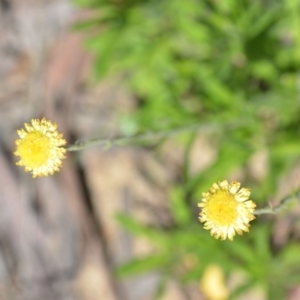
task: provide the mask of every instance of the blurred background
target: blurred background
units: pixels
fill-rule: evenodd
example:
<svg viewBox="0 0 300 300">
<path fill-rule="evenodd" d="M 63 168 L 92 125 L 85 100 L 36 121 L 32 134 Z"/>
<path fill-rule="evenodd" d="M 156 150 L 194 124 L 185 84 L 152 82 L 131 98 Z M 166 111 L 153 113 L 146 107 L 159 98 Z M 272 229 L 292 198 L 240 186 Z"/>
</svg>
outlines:
<svg viewBox="0 0 300 300">
<path fill-rule="evenodd" d="M 199 224 L 197 203 L 213 182 L 226 179 L 240 181 L 244 187 L 251 188 L 251 198 L 260 207 L 278 204 L 281 199 L 297 190 L 300 185 L 300 1 L 278 0 L 170 0 L 0 0 L 0 300 L 100 300 L 201 300 L 250 299 L 293 300 L 300 299 L 300 204 L 296 201 L 278 215 L 263 215 L 253 221 L 249 233 L 235 238 L 233 242 L 216 240 Z M 167 130 L 178 134 L 166 137 L 162 136 L 122 147 L 103 148 L 95 147 L 78 152 L 69 152 L 60 172 L 50 177 L 35 179 L 14 164 L 18 159 L 14 156 L 16 131 L 33 118 L 43 117 L 57 123 L 69 144 L 94 137 L 111 138 Z M 178 133 L 178 128 L 195 125 L 200 129 Z"/>
</svg>

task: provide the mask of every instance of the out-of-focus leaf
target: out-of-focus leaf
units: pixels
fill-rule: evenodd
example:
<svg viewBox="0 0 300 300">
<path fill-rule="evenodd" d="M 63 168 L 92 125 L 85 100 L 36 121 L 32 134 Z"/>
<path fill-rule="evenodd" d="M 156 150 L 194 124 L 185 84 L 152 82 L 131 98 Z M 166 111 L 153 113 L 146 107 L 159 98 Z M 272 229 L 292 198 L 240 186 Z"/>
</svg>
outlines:
<svg viewBox="0 0 300 300">
<path fill-rule="evenodd" d="M 134 259 L 120 266 L 115 270 L 115 274 L 119 277 L 124 277 L 135 276 L 152 271 L 156 270 L 165 266 L 168 260 L 168 256 L 166 255 L 151 255 L 146 257 L 138 259 Z"/>
<path fill-rule="evenodd" d="M 131 217 L 127 215 L 123 214 L 118 214 L 117 217 L 118 222 L 122 225 L 122 227 L 129 231 L 133 234 L 146 238 L 152 241 L 150 242 L 156 243 L 161 246 L 165 246 L 168 241 L 168 235 L 162 231 L 156 230 L 143 225 Z"/>
<path fill-rule="evenodd" d="M 232 300 L 239 299 L 239 296 L 243 295 L 246 291 L 248 291 L 255 286 L 256 282 L 252 280 L 250 279 L 252 278 L 245 278 L 246 282 L 243 283 L 234 289 L 231 293 L 228 299 L 228 300 Z"/>
<path fill-rule="evenodd" d="M 272 256 L 270 247 L 269 242 L 270 230 L 270 226 L 264 224 L 260 224 L 259 229 L 260 230 L 256 230 L 255 234 L 253 234 L 253 240 L 256 257 L 257 260 L 265 263 L 266 265 L 270 263 L 272 259 Z"/>
<path fill-rule="evenodd" d="M 190 222 L 192 217 L 191 212 L 186 202 L 185 203 L 185 198 L 184 191 L 180 188 L 172 188 L 170 192 L 170 206 L 172 214 L 176 222 L 179 226 L 184 226 Z"/>
<path fill-rule="evenodd" d="M 232 254 L 234 259 L 236 259 L 236 264 L 242 267 L 243 268 L 248 268 L 249 266 L 253 266 L 257 263 L 256 262 L 255 254 L 252 248 L 251 248 L 246 244 L 237 242 L 233 242 L 231 243 L 226 243 L 226 248 L 228 252 L 228 253 Z"/>
<path fill-rule="evenodd" d="M 218 156 L 215 162 L 209 169 L 205 170 L 193 178 L 187 185 L 187 189 L 193 191 L 197 191 L 197 197 L 201 199 L 202 192 L 207 191 L 214 182 L 221 181 L 226 179 L 226 174 L 233 170 L 245 162 L 247 157 L 249 157 L 251 151 L 244 145 L 236 143 L 236 144 L 228 142 L 229 143 L 225 142 L 222 147 Z"/>
</svg>

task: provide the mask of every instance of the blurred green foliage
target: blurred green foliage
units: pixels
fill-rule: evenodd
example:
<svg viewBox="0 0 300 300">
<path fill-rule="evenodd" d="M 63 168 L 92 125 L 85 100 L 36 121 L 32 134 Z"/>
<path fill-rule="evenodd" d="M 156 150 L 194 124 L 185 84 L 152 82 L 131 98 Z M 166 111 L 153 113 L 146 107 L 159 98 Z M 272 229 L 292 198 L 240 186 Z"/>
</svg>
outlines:
<svg viewBox="0 0 300 300">
<path fill-rule="evenodd" d="M 91 17 L 76 27 L 89 33 L 87 46 L 95 55 L 95 78 L 100 79 L 116 75 L 122 77 L 122 84 L 128 88 L 135 97 L 138 109 L 133 114 L 122 119 L 121 128 L 140 132 L 176 128 L 182 125 L 215 121 L 222 125 L 233 120 L 242 125 L 232 130 L 221 129 L 210 137 L 219 151 L 214 164 L 195 175 L 189 173 L 189 160 L 183 158 L 182 179 L 170 188 L 170 206 L 175 225 L 167 230 L 147 227 L 126 216 L 119 216 L 120 223 L 134 234 L 147 238 L 157 245 L 157 252 L 152 256 L 131 261 L 119 269 L 118 275 L 126 276 L 157 269 L 165 274 L 162 278 L 175 277 L 183 282 L 198 281 L 206 265 L 218 262 L 229 274 L 232 270 L 239 269 L 247 273 L 247 280 L 231 295 L 232 299 L 250 287 L 258 285 L 264 288 L 270 300 L 284 299 L 288 290 L 300 281 L 300 245 L 292 239 L 283 247 L 277 250 L 271 243 L 273 231 L 271 222 L 263 219 L 253 222 L 250 233 L 231 242 L 214 241 L 198 222 L 194 211 L 195 203 L 213 182 L 225 179 L 233 170 L 242 169 L 245 175 L 244 186 L 252 188 L 252 199 L 263 205 L 276 193 L 279 179 L 286 175 L 299 160 L 300 146 L 300 106 L 299 102 L 300 58 L 300 2 L 292 0 L 277 1 L 273 0 L 226 0 L 220 1 L 202 0 L 74 0 L 77 5 L 92 9 Z M 258 181 L 247 172 L 250 157 L 260 151 L 266 151 L 268 159 L 267 177 L 262 181 Z M 191 270 L 178 271 L 187 255 L 193 255 L 199 262 Z M 186 144 L 185 158 L 189 156 L 195 135 L 191 135 Z M 162 285 L 158 295 L 164 290 Z"/>
</svg>

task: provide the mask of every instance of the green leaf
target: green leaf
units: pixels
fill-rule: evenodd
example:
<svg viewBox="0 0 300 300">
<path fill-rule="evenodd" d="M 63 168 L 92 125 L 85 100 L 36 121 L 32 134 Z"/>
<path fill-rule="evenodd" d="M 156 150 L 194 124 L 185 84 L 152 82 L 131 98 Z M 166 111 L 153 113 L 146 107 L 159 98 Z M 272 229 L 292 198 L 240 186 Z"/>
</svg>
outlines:
<svg viewBox="0 0 300 300">
<path fill-rule="evenodd" d="M 124 277 L 135 276 L 155 270 L 156 270 L 165 266 L 168 261 L 168 256 L 166 255 L 151 255 L 143 258 L 135 259 L 134 259 L 120 266 L 115 270 L 115 274 L 119 277 Z"/>
<path fill-rule="evenodd" d="M 133 234 L 139 236 L 143 237 L 160 246 L 165 247 L 167 246 L 169 237 L 166 233 L 157 229 L 151 228 L 141 224 L 140 223 L 129 216 L 124 214 L 118 214 L 117 217 L 118 222 L 122 225 L 122 227 L 126 229 Z"/>
<path fill-rule="evenodd" d="M 239 144 L 238 140 L 233 140 L 225 137 L 223 144 L 220 145 L 221 150 L 214 164 L 208 169 L 198 174 L 188 182 L 186 188 L 197 198 L 201 197 L 202 192 L 207 191 L 214 182 L 220 181 L 225 179 L 231 171 L 245 163 L 251 152 L 251 149 L 247 148 L 247 144 Z"/>
<path fill-rule="evenodd" d="M 254 244 L 256 256 L 256 259 L 262 263 L 266 264 L 270 263 L 271 258 L 272 260 L 269 242 L 270 230 L 270 225 L 268 224 L 261 224 L 263 223 L 259 224 L 259 228 L 254 228 L 256 229 L 253 234 Z"/>
<path fill-rule="evenodd" d="M 240 242 L 233 241 L 235 242 L 229 242 L 225 244 L 224 242 L 224 245 L 229 254 L 233 256 L 237 261 L 237 265 L 241 265 L 245 268 L 247 266 L 251 266 L 256 263 L 256 259 L 255 254 L 252 248 L 248 247 L 250 246 L 244 243 Z"/>
<path fill-rule="evenodd" d="M 255 286 L 256 282 L 250 279 L 246 279 L 246 282 L 244 282 L 233 290 L 233 291 L 230 295 L 228 300 L 240 299 L 238 297 L 242 295 L 247 291 L 248 291 Z"/>
<path fill-rule="evenodd" d="M 261 14 L 261 9 L 263 9 L 261 6 L 261 8 L 253 18 L 255 20 L 250 28 L 250 34 L 251 38 L 253 38 L 257 36 L 262 34 L 266 34 L 266 31 L 269 30 L 274 27 L 274 26 L 279 20 L 285 16 L 285 13 L 281 4 L 280 3 L 277 5 L 269 8 L 265 13 Z"/>
<path fill-rule="evenodd" d="M 185 194 L 182 188 L 178 187 L 179 188 L 172 188 L 170 192 L 170 206 L 172 214 L 175 220 L 178 225 L 183 226 L 187 225 L 191 220 L 192 215 L 190 209 L 188 205 L 185 201 Z"/>
</svg>

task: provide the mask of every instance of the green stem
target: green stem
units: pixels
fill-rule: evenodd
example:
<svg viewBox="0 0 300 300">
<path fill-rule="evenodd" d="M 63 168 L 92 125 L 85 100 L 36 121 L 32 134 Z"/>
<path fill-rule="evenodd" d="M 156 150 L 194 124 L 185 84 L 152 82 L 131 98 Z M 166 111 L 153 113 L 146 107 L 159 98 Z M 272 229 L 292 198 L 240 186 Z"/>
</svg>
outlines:
<svg viewBox="0 0 300 300">
<path fill-rule="evenodd" d="M 110 139 L 95 138 L 82 142 L 78 142 L 73 145 L 68 146 L 65 150 L 72 151 L 78 151 L 94 146 L 100 146 L 104 149 L 107 150 L 114 146 L 122 146 L 145 141 L 175 136 L 187 132 L 213 132 L 219 130 L 227 131 L 242 127 L 246 124 L 247 126 L 247 122 L 239 120 L 235 120 L 224 124 L 225 123 L 210 122 L 212 123 L 200 123 L 181 127 L 174 129 L 157 132 L 150 132 L 138 135 L 127 137 L 122 137 Z M 274 206 L 270 205 L 264 208 L 256 209 L 254 213 L 255 215 L 270 214 L 275 214 L 283 210 L 287 205 L 296 200 L 300 200 L 300 188 L 299 190 L 288 196 L 282 199 L 278 205 Z"/>
<path fill-rule="evenodd" d="M 108 149 L 114 146 L 122 146 L 140 142 L 174 136 L 182 133 L 189 132 L 209 132 L 219 130 L 232 130 L 244 126 L 247 122 L 238 120 L 237 121 L 233 121 L 223 124 L 225 123 L 210 122 L 212 123 L 200 123 L 181 127 L 174 129 L 157 132 L 150 132 L 138 135 L 127 137 L 123 137 L 110 139 L 96 138 L 92 139 L 82 142 L 78 142 L 73 145 L 68 146 L 66 149 L 69 151 L 79 151 L 89 147 L 95 146 L 97 145 L 103 147 L 104 149 Z"/>
<path fill-rule="evenodd" d="M 272 205 L 269 205 L 269 207 L 262 208 L 260 209 L 256 209 L 254 213 L 255 215 L 270 214 L 276 214 L 280 212 L 285 208 L 292 202 L 296 201 L 300 199 L 300 189 L 288 196 L 282 199 L 279 204 L 273 207 Z"/>
</svg>

